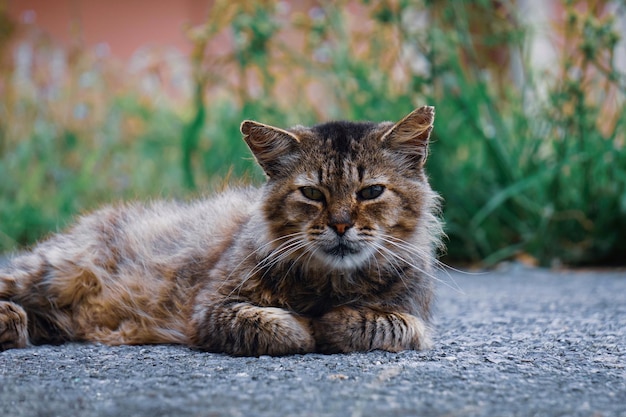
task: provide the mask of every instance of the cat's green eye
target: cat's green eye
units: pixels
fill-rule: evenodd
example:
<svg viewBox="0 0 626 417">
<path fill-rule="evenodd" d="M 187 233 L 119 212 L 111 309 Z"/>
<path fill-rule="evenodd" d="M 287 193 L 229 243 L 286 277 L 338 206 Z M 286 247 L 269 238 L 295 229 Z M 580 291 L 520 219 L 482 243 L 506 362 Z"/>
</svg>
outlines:
<svg viewBox="0 0 626 417">
<path fill-rule="evenodd" d="M 299 189 L 305 197 L 311 200 L 318 201 L 324 201 L 325 197 L 322 191 L 316 188 L 312 187 L 303 187 Z"/>
<path fill-rule="evenodd" d="M 358 191 L 357 195 L 360 199 L 367 200 L 375 199 L 381 195 L 385 189 L 385 187 L 381 185 L 374 185 L 364 188 L 359 191 Z"/>
</svg>

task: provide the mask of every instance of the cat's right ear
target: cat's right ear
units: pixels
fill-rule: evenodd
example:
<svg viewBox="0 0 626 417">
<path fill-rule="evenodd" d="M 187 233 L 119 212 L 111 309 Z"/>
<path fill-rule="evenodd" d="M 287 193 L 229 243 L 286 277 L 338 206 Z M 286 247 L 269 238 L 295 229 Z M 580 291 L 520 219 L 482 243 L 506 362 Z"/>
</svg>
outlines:
<svg viewBox="0 0 626 417">
<path fill-rule="evenodd" d="M 295 155 L 294 155 L 300 140 L 296 135 L 285 130 L 253 121 L 247 120 L 242 122 L 240 129 L 244 139 L 259 164 L 270 178 L 278 176 L 282 173 L 287 173 L 289 166 Z"/>
</svg>

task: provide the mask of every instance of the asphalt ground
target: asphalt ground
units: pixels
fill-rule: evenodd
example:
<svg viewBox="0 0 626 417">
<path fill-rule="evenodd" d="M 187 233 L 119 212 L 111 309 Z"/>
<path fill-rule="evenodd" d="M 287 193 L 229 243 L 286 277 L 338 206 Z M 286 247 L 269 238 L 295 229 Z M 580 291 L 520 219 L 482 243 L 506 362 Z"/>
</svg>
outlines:
<svg viewBox="0 0 626 417">
<path fill-rule="evenodd" d="M 191 350 L 181 346 L 134 346 L 112 347 L 89 344 L 46 346 L 0 352 L 0 416 L 273 416 L 373 416 L 586 416 L 593 417 L 626 416 L 626 271 L 553 271 L 525 268 L 515 265 L 490 273 L 471 275 L 457 273 L 441 274 L 436 315 L 437 332 L 434 349 L 422 352 L 376 352 L 341 355 L 308 354 L 284 357 L 237 358 Z"/>
</svg>

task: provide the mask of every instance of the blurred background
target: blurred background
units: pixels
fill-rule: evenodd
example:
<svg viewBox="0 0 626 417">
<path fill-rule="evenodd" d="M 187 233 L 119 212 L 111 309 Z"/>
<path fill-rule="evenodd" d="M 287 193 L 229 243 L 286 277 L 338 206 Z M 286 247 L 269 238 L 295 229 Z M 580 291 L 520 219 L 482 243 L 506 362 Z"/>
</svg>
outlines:
<svg viewBox="0 0 626 417">
<path fill-rule="evenodd" d="M 508 259 L 541 266 L 626 265 L 626 5 L 624 1 L 526 0 L 341 0 L 337 1 L 133 0 L 103 2 L 92 0 L 0 0 L 0 253 L 19 250 L 68 225 L 74 216 L 119 200 L 163 198 L 190 199 L 237 181 L 259 183 L 264 179 L 241 139 L 239 123 L 247 118 L 282 127 L 337 119 L 395 121 L 422 104 L 436 105 L 437 116 L 428 168 L 433 187 L 443 195 L 448 249 L 443 261 L 454 264 L 490 266 Z"/>
</svg>

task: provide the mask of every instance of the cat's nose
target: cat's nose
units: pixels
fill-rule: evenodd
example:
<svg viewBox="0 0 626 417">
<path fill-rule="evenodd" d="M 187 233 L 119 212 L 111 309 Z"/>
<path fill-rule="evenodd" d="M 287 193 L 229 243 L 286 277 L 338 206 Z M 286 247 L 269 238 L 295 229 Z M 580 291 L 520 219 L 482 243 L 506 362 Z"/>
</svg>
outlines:
<svg viewBox="0 0 626 417">
<path fill-rule="evenodd" d="M 345 222 L 341 222 L 337 223 L 332 223 L 329 225 L 339 236 L 343 236 L 346 232 L 347 230 L 353 226 L 353 223 Z"/>
</svg>

